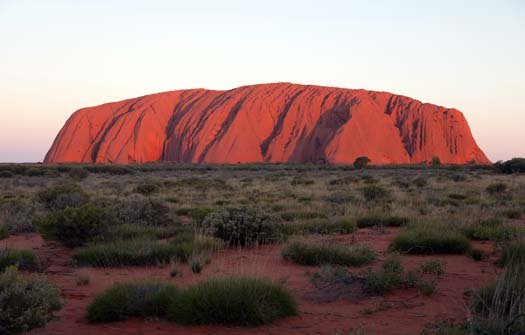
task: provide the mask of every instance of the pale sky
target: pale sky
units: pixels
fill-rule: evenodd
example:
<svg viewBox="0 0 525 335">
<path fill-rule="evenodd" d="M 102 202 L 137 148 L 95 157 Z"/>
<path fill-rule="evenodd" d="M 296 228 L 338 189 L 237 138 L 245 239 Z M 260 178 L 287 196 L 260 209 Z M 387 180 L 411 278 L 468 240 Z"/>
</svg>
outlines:
<svg viewBox="0 0 525 335">
<path fill-rule="evenodd" d="M 241 85 L 274 82 L 289 82 L 387 91 L 463 111 L 478 143 L 492 161 L 525 155 L 525 0 L 481 1 L 401 1 L 272 0 L 256 1 L 237 0 L 147 1 L 92 1 L 0 0 L 0 162 L 32 162 L 41 161 L 58 132 L 70 114 L 79 108 L 158 92 L 188 88 L 230 89 Z"/>
</svg>

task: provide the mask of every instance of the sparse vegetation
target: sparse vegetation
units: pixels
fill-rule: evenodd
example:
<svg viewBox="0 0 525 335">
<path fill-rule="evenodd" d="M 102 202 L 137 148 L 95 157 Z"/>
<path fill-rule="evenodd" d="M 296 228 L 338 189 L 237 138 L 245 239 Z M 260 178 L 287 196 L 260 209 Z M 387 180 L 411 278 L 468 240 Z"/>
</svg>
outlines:
<svg viewBox="0 0 525 335">
<path fill-rule="evenodd" d="M 34 271 L 38 269 L 38 260 L 36 256 L 31 250 L 1 249 L 0 252 L 0 272 L 4 271 L 7 267 L 12 266 L 16 266 L 18 269 L 28 271 Z"/>
</svg>

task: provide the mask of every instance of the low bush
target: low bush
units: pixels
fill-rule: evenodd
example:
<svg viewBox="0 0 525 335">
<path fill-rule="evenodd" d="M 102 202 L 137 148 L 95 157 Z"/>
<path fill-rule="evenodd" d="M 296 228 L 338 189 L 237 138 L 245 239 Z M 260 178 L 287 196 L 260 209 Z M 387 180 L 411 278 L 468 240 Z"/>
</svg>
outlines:
<svg viewBox="0 0 525 335">
<path fill-rule="evenodd" d="M 492 195 L 497 194 L 499 194 L 504 192 L 507 190 L 507 186 L 505 183 L 497 182 L 499 183 L 494 183 L 487 186 L 486 189 L 487 192 Z"/>
<path fill-rule="evenodd" d="M 213 210 L 215 209 L 204 207 L 197 207 L 193 208 L 179 208 L 174 212 L 178 215 L 191 217 L 194 223 L 198 224 L 202 223 L 202 222 L 207 215 L 215 211 Z"/>
<path fill-rule="evenodd" d="M 432 226 L 423 225 L 411 227 L 403 231 L 393 239 L 390 245 L 390 250 L 403 253 L 416 254 L 461 254 L 467 252 L 470 248 L 470 242 L 463 234 L 451 229 L 444 229 L 438 225 Z"/>
<path fill-rule="evenodd" d="M 518 209 L 509 209 L 505 211 L 504 212 L 503 214 L 509 219 L 520 219 L 522 215 L 522 211 Z"/>
<path fill-rule="evenodd" d="M 284 224 L 280 227 L 283 234 L 348 234 L 354 232 L 356 229 L 356 224 L 352 219 L 345 217 L 336 217 L 331 219 L 316 219 L 309 221 L 295 222 Z"/>
<path fill-rule="evenodd" d="M 189 258 L 204 254 L 208 255 L 222 247 L 222 241 L 206 236 L 185 236 L 184 238 L 176 239 L 168 243 L 162 243 L 158 241 L 144 239 L 122 240 L 109 243 L 98 243 L 78 250 L 73 254 L 72 259 L 77 265 L 88 265 L 98 267 L 135 266 L 166 264 L 175 259 L 181 261 L 188 261 Z"/>
<path fill-rule="evenodd" d="M 383 226 L 398 227 L 409 223 L 409 218 L 400 216 L 389 216 L 371 215 L 367 215 L 369 216 L 364 216 L 357 219 L 357 227 L 362 228 L 376 227 Z"/>
<path fill-rule="evenodd" d="M 12 178 L 16 175 L 12 172 L 7 170 L 3 171 L 0 171 L 0 178 Z"/>
<path fill-rule="evenodd" d="M 87 178 L 89 174 L 87 170 L 85 168 L 81 167 L 70 167 L 67 172 L 68 176 L 76 180 L 81 180 Z"/>
<path fill-rule="evenodd" d="M 389 199 L 390 197 L 390 193 L 388 190 L 381 186 L 377 185 L 368 185 L 361 189 L 364 198 L 368 201 L 373 201 Z"/>
<path fill-rule="evenodd" d="M 514 227 L 508 225 L 504 225 L 502 221 L 498 219 L 488 219 L 490 220 L 485 220 L 478 223 L 475 223 L 463 226 L 462 229 L 463 233 L 469 238 L 475 240 L 496 241 L 500 241 L 512 239 L 516 237 L 519 233 L 518 229 Z"/>
<path fill-rule="evenodd" d="M 37 223 L 38 228 L 45 239 L 56 240 L 61 242 L 68 247 L 76 247 L 81 246 L 104 233 L 110 225 L 114 224 L 114 219 L 112 213 L 107 210 L 96 207 L 92 205 L 86 205 L 79 208 L 70 208 L 50 213 L 39 219 Z"/>
<path fill-rule="evenodd" d="M 495 166 L 495 167 L 499 172 L 507 174 L 517 173 L 521 173 L 525 172 L 525 158 L 514 158 L 505 162 L 499 161 L 493 165 Z"/>
<path fill-rule="evenodd" d="M 176 251 L 175 247 L 169 244 L 150 240 L 125 240 L 108 243 L 101 243 L 92 245 L 78 250 L 71 256 L 75 264 L 83 266 L 106 267 L 152 265 L 169 263 L 171 259 L 176 256 Z"/>
<path fill-rule="evenodd" d="M 351 266 L 358 266 L 372 262 L 375 258 L 375 254 L 373 250 L 366 246 L 357 245 L 347 246 L 331 243 L 318 243 L 296 242 L 292 242 L 282 250 L 282 257 L 299 265 L 312 265 L 331 264 Z"/>
<path fill-rule="evenodd" d="M 0 212 L 5 226 L 11 235 L 12 234 L 35 231 L 34 230 L 33 222 L 36 211 L 36 209 L 33 203 L 23 199 L 14 198 L 3 202 L 0 205 Z"/>
<path fill-rule="evenodd" d="M 117 283 L 95 298 L 93 302 L 88 306 L 86 317 L 89 322 L 96 323 L 125 320 L 134 317 L 165 317 L 170 304 L 174 304 L 179 294 L 179 290 L 173 285 L 166 283 L 151 281 L 138 281 L 134 282 Z"/>
<path fill-rule="evenodd" d="M 490 256 L 483 251 L 483 250 L 475 248 L 472 248 L 469 252 L 469 254 L 473 260 L 478 261 L 483 261 L 488 259 L 489 257 Z"/>
<path fill-rule="evenodd" d="M 133 190 L 134 193 L 138 193 L 147 196 L 151 195 L 151 194 L 159 192 L 160 188 L 160 186 L 152 183 L 144 183 L 137 185 Z"/>
<path fill-rule="evenodd" d="M 398 256 L 391 256 L 384 261 L 379 269 L 375 271 L 367 270 L 364 274 L 366 289 L 371 295 L 384 295 L 392 290 L 400 287 L 404 278 L 404 269 Z"/>
<path fill-rule="evenodd" d="M 445 272 L 445 262 L 441 260 L 430 259 L 423 262 L 420 267 L 422 273 L 425 274 L 432 274 L 438 276 L 442 276 Z"/>
<path fill-rule="evenodd" d="M 253 326 L 270 323 L 279 319 L 297 314 L 297 306 L 291 294 L 283 288 L 267 280 L 247 277 L 226 277 L 208 279 L 200 282 L 183 291 L 169 309 L 168 318 L 182 324 L 218 324 L 244 326 Z"/>
<path fill-rule="evenodd" d="M 335 192 L 333 192 L 329 194 L 326 198 L 326 202 L 327 201 L 334 204 L 344 204 L 356 202 L 357 200 L 355 196 L 347 192 L 339 191 Z"/>
<path fill-rule="evenodd" d="M 413 184 L 419 188 L 423 188 L 423 187 L 427 186 L 428 182 L 427 183 L 427 178 L 421 177 L 416 177 L 412 182 Z"/>
<path fill-rule="evenodd" d="M 5 239 L 9 236 L 9 232 L 6 226 L 4 225 L 0 225 L 0 240 Z"/>
<path fill-rule="evenodd" d="M 174 221 L 170 213 L 170 209 L 163 201 L 152 198 L 146 198 L 138 196 L 133 196 L 108 205 L 114 213 L 117 223 L 124 224 L 133 224 L 143 226 L 167 226 L 172 225 Z"/>
<path fill-rule="evenodd" d="M 12 266 L 16 266 L 18 269 L 28 271 L 34 271 L 38 269 L 38 260 L 36 256 L 31 250 L 27 250 L 2 249 L 0 252 L 0 272 L 4 271 L 7 267 Z"/>
<path fill-rule="evenodd" d="M 326 214 L 314 211 L 288 211 L 280 214 L 281 218 L 285 221 L 290 222 L 288 221 L 302 220 L 321 219 L 325 219 L 327 218 Z"/>
<path fill-rule="evenodd" d="M 513 241 L 506 245 L 503 249 L 500 257 L 497 263 L 501 266 L 506 266 L 512 262 L 519 261 L 525 261 L 525 240 L 521 239 L 519 240 Z"/>
<path fill-rule="evenodd" d="M 281 225 L 276 216 L 258 209 L 244 208 L 227 208 L 209 214 L 205 218 L 200 226 L 204 234 L 212 235 L 225 241 L 231 245 L 248 246 L 256 244 L 262 244 L 275 243 L 281 239 L 280 229 Z"/>
<path fill-rule="evenodd" d="M 361 156 L 356 158 L 353 164 L 354 168 L 358 169 L 362 169 L 366 167 L 372 161 L 366 156 Z"/>
<path fill-rule="evenodd" d="M 40 202 L 43 203 L 46 208 L 53 211 L 60 210 L 70 207 L 80 207 L 88 203 L 89 197 L 82 189 L 79 185 L 73 184 L 62 184 L 60 185 L 54 186 L 43 190 L 37 193 L 37 197 Z"/>
<path fill-rule="evenodd" d="M 184 231 L 184 228 L 180 226 L 149 226 L 134 224 L 121 224 L 119 225 L 110 226 L 105 233 L 106 234 L 100 236 L 101 239 L 95 238 L 95 242 L 97 240 L 105 241 L 114 240 L 143 239 L 164 239 L 172 237 Z"/>
<path fill-rule="evenodd" d="M 131 168 L 126 166 L 112 165 L 90 165 L 85 167 L 86 170 L 91 173 L 106 173 L 112 175 L 123 175 L 134 174 L 134 170 Z"/>
<path fill-rule="evenodd" d="M 53 313 L 61 308 L 60 291 L 57 287 L 47 281 L 46 277 L 36 275 L 26 276 L 22 276 L 17 272 L 16 267 L 10 267 L 0 274 L 0 330 L 2 334 L 20 334 L 35 328 L 44 327 L 51 318 Z"/>
</svg>

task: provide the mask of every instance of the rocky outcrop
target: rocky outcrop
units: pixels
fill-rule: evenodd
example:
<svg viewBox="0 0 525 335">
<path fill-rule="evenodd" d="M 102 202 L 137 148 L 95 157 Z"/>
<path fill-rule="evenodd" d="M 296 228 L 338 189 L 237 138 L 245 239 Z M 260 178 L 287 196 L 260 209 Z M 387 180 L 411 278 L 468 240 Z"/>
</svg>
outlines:
<svg viewBox="0 0 525 335">
<path fill-rule="evenodd" d="M 326 162 L 340 164 L 353 163 L 357 156 L 368 156 L 374 164 L 420 163 L 429 161 L 436 156 L 444 163 L 490 163 L 477 144 L 462 113 L 457 110 L 441 107 L 390 93 L 283 83 L 247 86 L 225 91 L 198 89 L 165 92 L 78 110 L 69 119 L 59 133 L 45 158 L 46 163 L 72 162 L 99 163 L 136 163 L 162 161 L 194 163 L 306 162 Z"/>
</svg>

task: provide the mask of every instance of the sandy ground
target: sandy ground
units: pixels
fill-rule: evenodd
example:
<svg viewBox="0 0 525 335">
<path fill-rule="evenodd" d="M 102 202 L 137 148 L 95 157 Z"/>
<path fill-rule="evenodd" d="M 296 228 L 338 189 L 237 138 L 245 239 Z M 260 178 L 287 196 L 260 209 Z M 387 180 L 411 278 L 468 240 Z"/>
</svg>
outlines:
<svg viewBox="0 0 525 335">
<path fill-rule="evenodd" d="M 43 241 L 38 234 L 26 234 L 11 237 L 0 242 L 0 247 L 33 249 L 40 259 L 45 275 L 59 286 L 66 301 L 65 306 L 45 328 L 33 330 L 30 334 L 54 335 L 61 334 L 89 335 L 102 334 L 136 335 L 167 334 L 346 334 L 349 330 L 362 329 L 368 334 L 419 334 L 426 324 L 437 320 L 466 318 L 467 301 L 464 295 L 465 289 L 478 288 L 496 277 L 499 270 L 493 265 L 497 255 L 492 255 L 488 261 L 477 262 L 465 255 L 403 256 L 404 266 L 409 269 L 415 267 L 427 258 L 446 260 L 446 274 L 439 279 L 435 293 L 429 297 L 419 295 L 415 289 L 402 289 L 383 297 L 367 297 L 358 299 L 343 295 L 337 299 L 323 299 L 323 294 L 310 282 L 308 273 L 314 272 L 319 268 L 295 265 L 282 259 L 280 254 L 282 246 L 270 246 L 247 250 L 228 250 L 220 252 L 214 256 L 210 265 L 206 266 L 201 274 L 193 275 L 186 264 L 181 265 L 182 277 L 170 278 L 170 267 L 144 267 L 100 269 L 94 268 L 77 268 L 67 265 L 71 251 L 57 244 Z M 84 318 L 86 307 L 94 297 L 115 282 L 144 278 L 156 278 L 166 280 L 182 287 L 210 276 L 232 274 L 252 274 L 271 278 L 289 288 L 298 301 L 300 312 L 298 316 L 282 320 L 271 325 L 252 328 L 235 328 L 219 326 L 205 327 L 187 327 L 166 321 L 137 319 L 100 325 L 89 325 Z M 389 242 L 397 232 L 396 227 L 383 231 L 360 229 L 356 234 L 318 237 L 324 239 L 328 238 L 350 243 L 356 241 L 369 244 L 376 250 L 380 259 L 384 257 Z M 77 286 L 76 279 L 79 274 L 88 274 L 91 282 L 85 286 Z M 492 243 L 474 243 L 474 246 L 489 252 L 493 250 Z M 359 273 L 365 268 L 350 268 L 350 272 Z"/>
</svg>

